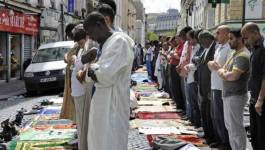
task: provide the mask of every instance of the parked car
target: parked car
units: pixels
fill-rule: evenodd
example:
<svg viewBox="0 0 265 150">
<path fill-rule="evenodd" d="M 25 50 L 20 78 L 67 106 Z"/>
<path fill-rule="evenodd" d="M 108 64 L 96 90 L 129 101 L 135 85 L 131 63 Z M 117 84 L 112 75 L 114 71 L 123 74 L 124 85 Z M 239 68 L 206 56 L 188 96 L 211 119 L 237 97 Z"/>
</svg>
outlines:
<svg viewBox="0 0 265 150">
<path fill-rule="evenodd" d="M 64 61 L 64 57 L 65 53 L 69 51 L 70 49 L 74 47 L 74 42 L 72 41 L 61 41 L 63 42 L 58 42 L 45 44 L 40 46 L 38 50 L 34 56 L 31 62 L 25 71 L 24 75 L 24 79 L 27 92 L 30 94 L 46 90 L 57 89 L 62 89 L 64 86 L 65 69 L 67 64 Z"/>
</svg>

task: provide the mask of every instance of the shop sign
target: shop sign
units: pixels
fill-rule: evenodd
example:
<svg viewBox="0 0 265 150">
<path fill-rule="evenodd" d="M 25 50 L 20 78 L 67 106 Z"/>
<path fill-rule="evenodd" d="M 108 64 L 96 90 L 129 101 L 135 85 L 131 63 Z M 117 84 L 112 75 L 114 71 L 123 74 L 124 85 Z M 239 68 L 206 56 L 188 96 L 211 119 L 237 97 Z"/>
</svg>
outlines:
<svg viewBox="0 0 265 150">
<path fill-rule="evenodd" d="M 39 30 L 39 17 L 37 16 L 31 15 L 27 15 L 23 13 L 22 13 L 7 9 L 0 9 L 0 31 L 2 31 L 16 33 L 26 34 L 36 36 Z"/>
</svg>

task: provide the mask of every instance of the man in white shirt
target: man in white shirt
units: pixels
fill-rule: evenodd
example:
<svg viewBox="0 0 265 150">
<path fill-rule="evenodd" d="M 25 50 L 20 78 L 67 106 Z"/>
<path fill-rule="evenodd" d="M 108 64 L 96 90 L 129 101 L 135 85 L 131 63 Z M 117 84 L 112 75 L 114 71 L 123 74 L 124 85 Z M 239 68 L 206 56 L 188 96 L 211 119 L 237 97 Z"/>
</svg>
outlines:
<svg viewBox="0 0 265 150">
<path fill-rule="evenodd" d="M 215 52 L 214 59 L 214 60 L 208 62 L 208 66 L 211 71 L 211 81 L 212 101 L 212 116 L 214 128 L 218 138 L 217 141 L 220 145 L 220 147 L 227 149 L 231 148 L 230 147 L 229 143 L 229 139 L 227 130 L 225 126 L 224 119 L 223 103 L 222 94 L 223 86 L 222 79 L 218 76 L 217 71 L 218 67 L 216 67 L 216 65 L 222 67 L 223 67 L 231 50 L 229 43 L 228 44 L 229 38 L 229 32 L 230 30 L 228 26 L 223 26 L 217 27 L 216 36 L 217 42 L 219 43 L 218 47 Z"/>
<path fill-rule="evenodd" d="M 81 59 L 82 54 L 86 51 L 84 49 L 86 42 L 86 34 L 82 24 L 79 25 L 78 25 L 73 29 L 74 41 L 76 42 L 80 48 L 76 53 L 76 54 L 72 56 L 72 61 L 74 62 L 73 67 L 73 69 L 71 77 L 71 96 L 73 97 L 75 106 L 76 114 L 76 121 L 78 133 L 78 146 L 79 150 L 87 150 L 87 141 L 88 119 L 87 115 L 89 114 L 88 109 L 89 111 L 90 99 L 92 98 L 87 99 L 86 96 L 86 84 L 80 80 L 77 76 L 79 71 L 84 69 L 84 64 L 82 64 Z"/>
<path fill-rule="evenodd" d="M 96 82 L 95 84 L 96 90 L 93 96 L 90 109 L 88 136 L 88 150 L 104 150 L 108 149 L 119 150 L 124 150 L 128 148 L 128 140 L 130 105 L 130 96 L 129 96 L 131 68 L 133 63 L 134 55 L 133 50 L 134 42 L 129 36 L 122 32 L 113 32 L 107 25 L 103 15 L 97 12 L 92 12 L 87 17 L 84 23 L 84 27 L 89 38 L 99 43 L 101 48 L 102 53 L 98 61 L 87 70 L 87 76 Z"/>
<path fill-rule="evenodd" d="M 192 59 L 196 53 L 200 48 L 200 46 L 196 37 L 196 32 L 199 32 L 197 31 L 192 30 L 187 33 L 187 37 L 188 41 L 192 44 L 192 50 L 191 50 L 188 64 L 183 68 L 188 71 L 187 80 L 186 78 L 187 86 L 187 102 L 188 100 L 192 111 L 191 112 L 191 123 L 197 128 L 201 127 L 201 118 L 199 105 L 198 96 L 198 86 L 196 82 L 195 81 L 194 75 L 196 70 L 197 70 L 196 66 L 192 61 Z"/>
</svg>

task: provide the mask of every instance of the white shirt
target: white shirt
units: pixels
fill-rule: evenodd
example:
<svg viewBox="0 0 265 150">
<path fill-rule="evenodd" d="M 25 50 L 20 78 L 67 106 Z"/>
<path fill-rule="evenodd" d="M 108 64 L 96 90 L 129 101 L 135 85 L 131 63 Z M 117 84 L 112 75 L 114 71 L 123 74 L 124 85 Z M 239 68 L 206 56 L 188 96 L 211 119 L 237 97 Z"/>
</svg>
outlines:
<svg viewBox="0 0 265 150">
<path fill-rule="evenodd" d="M 152 47 L 150 47 L 147 51 L 147 59 L 148 61 L 152 61 L 153 59 L 153 52 L 155 48 L 154 46 Z"/>
<path fill-rule="evenodd" d="M 192 51 L 191 56 L 189 62 L 189 64 L 187 66 L 189 69 L 190 70 L 187 77 L 187 81 L 188 85 L 189 83 L 193 83 L 195 81 L 194 76 L 194 74 L 197 69 L 195 65 L 195 64 L 192 63 L 192 59 L 196 53 L 200 48 L 200 45 L 198 44 L 194 46 L 192 46 Z"/>
<path fill-rule="evenodd" d="M 231 49 L 229 43 L 227 43 L 223 45 L 220 44 L 216 50 L 215 53 L 214 57 L 214 61 L 218 63 L 221 67 L 226 63 L 227 59 L 228 56 L 231 51 Z M 223 88 L 223 84 L 222 86 L 223 82 L 222 79 L 218 76 L 217 71 L 213 70 L 212 72 L 211 70 L 211 89 L 216 90 L 222 90 Z"/>
<path fill-rule="evenodd" d="M 75 97 L 81 96 L 85 94 L 85 86 L 78 81 L 76 77 L 78 71 L 82 69 L 83 69 L 84 65 L 81 62 L 81 55 L 83 51 L 83 49 L 80 49 L 76 58 L 76 60 L 74 64 L 74 66 L 71 77 L 71 90 L 72 90 L 71 94 L 74 98 Z"/>
</svg>

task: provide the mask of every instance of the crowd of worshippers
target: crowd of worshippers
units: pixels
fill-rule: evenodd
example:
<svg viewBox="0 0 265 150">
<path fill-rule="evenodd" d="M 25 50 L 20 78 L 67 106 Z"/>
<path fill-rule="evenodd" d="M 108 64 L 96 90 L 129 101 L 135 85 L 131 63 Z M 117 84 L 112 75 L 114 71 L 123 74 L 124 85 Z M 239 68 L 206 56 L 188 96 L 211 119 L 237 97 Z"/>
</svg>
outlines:
<svg viewBox="0 0 265 150">
<path fill-rule="evenodd" d="M 188 120 L 197 128 L 203 129 L 205 141 L 213 148 L 217 148 L 223 150 L 246 150 L 247 134 L 243 122 L 244 111 L 247 101 L 249 101 L 250 121 L 250 141 L 254 150 L 265 150 L 265 106 L 263 105 L 265 96 L 265 41 L 257 24 L 253 23 L 246 23 L 243 27 L 238 29 L 229 27 L 225 25 L 219 26 L 213 33 L 205 30 L 194 30 L 190 27 L 186 27 L 181 30 L 173 37 L 167 37 L 161 36 L 158 41 L 147 43 L 145 59 L 147 71 L 150 79 L 158 83 L 158 89 L 169 93 L 171 98 L 176 104 L 177 110 L 182 112 L 182 118 Z"/>
<path fill-rule="evenodd" d="M 75 43 L 74 47 L 67 52 L 64 59 L 67 64 L 66 69 L 63 102 L 60 118 L 73 120 L 77 124 L 78 146 L 78 150 L 104 150 L 108 149 L 119 150 L 127 150 L 130 110 L 130 76 L 133 68 L 133 63 L 137 64 L 142 62 L 134 59 L 135 55 L 139 55 L 134 51 L 135 43 L 131 38 L 118 27 L 113 24 L 116 12 L 116 3 L 112 0 L 101 0 L 96 10 L 90 13 L 83 22 L 75 24 L 75 23 L 68 24 L 65 31 L 68 40 L 73 40 Z M 139 65 L 134 65 L 136 67 Z"/>
</svg>

